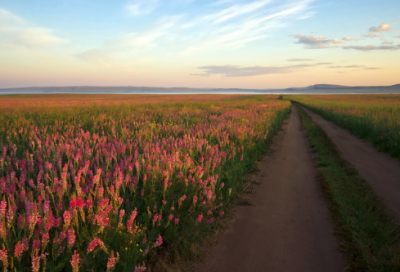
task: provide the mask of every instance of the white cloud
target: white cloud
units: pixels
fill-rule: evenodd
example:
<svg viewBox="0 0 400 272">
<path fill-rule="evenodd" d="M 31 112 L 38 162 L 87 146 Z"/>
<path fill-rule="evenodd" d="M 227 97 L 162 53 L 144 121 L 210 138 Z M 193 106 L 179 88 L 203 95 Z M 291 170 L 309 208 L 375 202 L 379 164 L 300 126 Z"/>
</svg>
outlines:
<svg viewBox="0 0 400 272">
<path fill-rule="evenodd" d="M 157 8 L 159 4 L 159 0 L 137 0 L 130 2 L 125 8 L 129 15 L 136 16 L 147 15 L 151 13 Z"/>
<path fill-rule="evenodd" d="M 380 26 L 376 27 L 372 27 L 368 30 L 371 32 L 387 32 L 392 31 L 392 29 L 388 23 L 382 23 Z"/>
<path fill-rule="evenodd" d="M 344 37 L 342 40 L 347 42 L 352 41 L 357 41 L 360 40 L 355 38 L 349 37 Z"/>
<path fill-rule="evenodd" d="M 26 21 L 10 12 L 4 9 L 0 9 L 0 46 L 7 48 L 38 48 L 50 46 L 59 45 L 67 42 L 66 40 L 58 37 L 52 34 L 53 31 L 50 29 L 30 26 Z"/>
<path fill-rule="evenodd" d="M 328 39 L 324 37 L 316 37 L 312 35 L 307 36 L 299 34 L 293 35 L 298 39 L 297 43 L 299 44 L 303 44 L 309 49 L 318 49 L 329 48 L 335 46 L 339 44 L 343 44 L 345 42 L 335 39 Z"/>
<path fill-rule="evenodd" d="M 161 16 L 151 25 L 105 42 L 100 48 L 129 53 L 134 50 L 154 48 L 176 53 L 185 54 L 208 49 L 216 50 L 224 48 L 237 48 L 258 40 L 266 38 L 271 30 L 285 26 L 290 21 L 298 19 L 308 11 L 310 3 L 315 0 L 300 0 L 294 1 L 290 0 L 280 1 L 267 0 L 237 1 L 222 1 L 209 4 L 203 4 L 198 1 L 193 1 L 192 9 L 187 9 L 187 13 L 173 16 Z M 130 2 L 131 15 L 147 14 L 154 10 L 161 1 L 151 0 L 147 2 L 142 1 Z M 166 10 L 171 11 L 178 3 L 168 2 L 163 2 Z M 192 1 L 185 0 L 184 4 L 190 5 Z M 160 9 L 160 14 L 165 11 Z"/>
<path fill-rule="evenodd" d="M 365 35 L 364 36 L 368 38 L 375 38 L 383 36 L 379 33 L 389 32 L 393 30 L 392 29 L 388 23 L 382 23 L 382 24 L 376 27 L 373 27 L 369 28 L 369 33 Z"/>
<path fill-rule="evenodd" d="M 273 8 L 274 12 L 271 13 L 271 10 L 267 4 L 272 1 L 254 1 L 250 3 L 232 6 L 219 12 L 200 17 L 188 22 L 183 27 L 190 28 L 200 24 L 206 26 L 206 30 L 200 32 L 195 35 L 201 39 L 193 37 L 192 41 L 195 41 L 181 53 L 186 54 L 207 48 L 218 49 L 228 47 L 239 47 L 253 41 L 262 39 L 267 37 L 268 30 L 276 29 L 284 26 L 289 20 L 298 19 L 297 16 L 301 16 L 307 9 L 312 0 L 305 0 Z M 238 17 L 233 21 L 229 20 L 234 17 Z M 220 26 L 217 26 L 221 23 L 225 23 Z"/>
<path fill-rule="evenodd" d="M 135 49 L 140 48 L 152 47 L 157 46 L 156 40 L 161 37 L 170 33 L 172 28 L 176 27 L 179 21 L 180 16 L 171 16 L 165 17 L 160 19 L 147 31 L 140 33 L 130 33 L 115 39 L 106 42 L 106 46 L 113 47 L 130 47 Z"/>
</svg>

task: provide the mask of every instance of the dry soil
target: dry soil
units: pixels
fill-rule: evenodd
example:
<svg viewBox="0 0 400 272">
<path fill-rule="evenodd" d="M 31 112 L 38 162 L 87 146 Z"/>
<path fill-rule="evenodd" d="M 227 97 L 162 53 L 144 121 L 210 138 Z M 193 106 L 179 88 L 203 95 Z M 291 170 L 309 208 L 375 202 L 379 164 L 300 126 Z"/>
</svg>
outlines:
<svg viewBox="0 0 400 272">
<path fill-rule="evenodd" d="M 363 179 L 368 181 L 378 196 L 382 198 L 387 207 L 394 212 L 395 216 L 400 220 L 400 161 L 385 153 L 380 152 L 369 142 L 361 140 L 352 134 L 347 130 L 339 127 L 331 122 L 314 113 L 307 109 L 303 108 L 312 119 L 316 123 L 322 128 L 337 147 L 341 154 L 343 159 L 349 162 L 356 168 Z"/>
</svg>

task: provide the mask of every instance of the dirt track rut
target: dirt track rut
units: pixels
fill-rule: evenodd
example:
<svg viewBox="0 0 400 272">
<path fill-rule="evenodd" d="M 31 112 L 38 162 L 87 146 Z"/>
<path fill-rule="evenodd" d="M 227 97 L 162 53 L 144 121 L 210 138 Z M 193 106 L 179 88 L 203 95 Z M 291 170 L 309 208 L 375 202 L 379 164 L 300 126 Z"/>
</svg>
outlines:
<svg viewBox="0 0 400 272">
<path fill-rule="evenodd" d="M 316 172 L 297 110 L 293 107 L 292 113 L 275 140 L 272 153 L 261 161 L 258 166 L 260 170 L 255 179 L 261 183 L 250 198 L 254 206 L 242 206 L 237 208 L 235 219 L 232 223 L 229 230 L 218 239 L 218 245 L 212 249 L 205 264 L 198 268 L 198 272 L 222 272 L 229 271 L 254 272 L 283 271 L 298 272 L 302 271 L 306 272 L 313 271 L 336 272 L 345 270 L 345 262 L 342 253 L 338 250 L 339 244 L 333 233 L 333 225 L 329 218 L 328 211 L 316 178 Z"/>
<path fill-rule="evenodd" d="M 344 159 L 353 165 L 358 171 L 362 178 L 368 181 L 378 196 L 382 198 L 387 207 L 393 211 L 396 217 L 400 220 L 400 162 L 396 159 L 385 153 L 380 152 L 370 143 L 359 139 L 352 134 L 347 130 L 339 127 L 331 122 L 314 113 L 307 109 L 303 108 L 312 119 L 316 123 L 322 128 L 337 147 Z"/>
</svg>

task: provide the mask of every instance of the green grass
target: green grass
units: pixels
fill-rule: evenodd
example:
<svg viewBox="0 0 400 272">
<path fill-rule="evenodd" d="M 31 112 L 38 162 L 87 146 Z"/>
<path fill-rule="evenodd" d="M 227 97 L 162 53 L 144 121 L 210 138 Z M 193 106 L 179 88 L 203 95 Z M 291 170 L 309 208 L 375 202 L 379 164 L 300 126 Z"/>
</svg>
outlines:
<svg viewBox="0 0 400 272">
<path fill-rule="evenodd" d="M 349 130 L 358 137 L 368 140 L 377 148 L 381 151 L 389 153 L 393 157 L 400 159 L 400 95 L 303 95 L 301 96 L 289 96 L 285 98 L 299 103 L 337 125 Z"/>
<path fill-rule="evenodd" d="M 335 146 L 321 128 L 313 122 L 309 116 L 298 106 L 302 122 L 308 136 L 312 150 L 316 157 L 316 163 L 318 167 L 319 179 L 329 206 L 333 220 L 336 226 L 336 233 L 340 241 L 341 249 L 348 254 L 348 266 L 346 271 L 372 271 L 381 272 L 400 271 L 400 227 L 394 217 L 387 212 L 381 200 L 377 197 L 368 183 L 360 178 L 356 170 L 341 158 Z"/>
</svg>

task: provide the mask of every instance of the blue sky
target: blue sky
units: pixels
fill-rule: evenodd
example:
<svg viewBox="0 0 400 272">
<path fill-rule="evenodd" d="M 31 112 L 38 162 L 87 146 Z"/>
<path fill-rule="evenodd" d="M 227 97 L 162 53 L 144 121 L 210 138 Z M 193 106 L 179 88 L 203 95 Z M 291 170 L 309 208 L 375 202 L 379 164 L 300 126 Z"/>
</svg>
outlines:
<svg viewBox="0 0 400 272">
<path fill-rule="evenodd" d="M 268 0 L 243 1 L 237 0 L 208 1 L 204 0 L 131 0 L 125 1 L 85 0 L 37 1 L 0 0 L 0 87 L 93 85 L 102 86 L 127 85 L 131 86 L 273 88 L 304 86 L 320 83 L 351 85 L 387 85 L 399 83 L 400 59 L 400 0 L 381 1 Z"/>
</svg>

